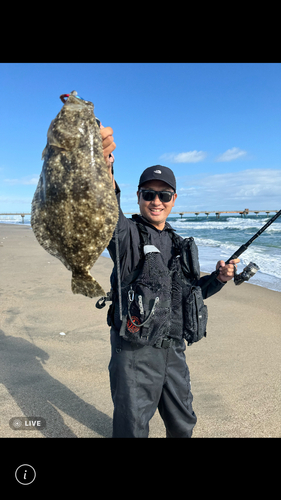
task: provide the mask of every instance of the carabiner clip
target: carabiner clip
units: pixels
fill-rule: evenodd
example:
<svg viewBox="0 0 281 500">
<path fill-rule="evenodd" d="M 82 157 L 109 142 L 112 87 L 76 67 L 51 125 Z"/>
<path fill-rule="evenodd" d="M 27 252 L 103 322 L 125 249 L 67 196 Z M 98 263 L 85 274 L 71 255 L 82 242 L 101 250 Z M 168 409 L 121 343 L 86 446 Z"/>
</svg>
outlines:
<svg viewBox="0 0 281 500">
<path fill-rule="evenodd" d="M 64 94 L 60 95 L 60 97 L 61 101 L 65 104 L 66 101 L 69 96 L 72 95 L 77 98 L 84 101 L 85 99 L 81 98 L 83 97 L 78 96 L 78 95 L 77 91 L 73 91 L 69 94 Z"/>
<path fill-rule="evenodd" d="M 131 288 L 128 292 L 128 300 L 131 302 L 133 302 L 134 298 L 134 292 Z"/>
<path fill-rule="evenodd" d="M 60 98 L 64 105 L 66 101 L 70 94 L 62 94 L 61 96 L 60 94 Z"/>
</svg>

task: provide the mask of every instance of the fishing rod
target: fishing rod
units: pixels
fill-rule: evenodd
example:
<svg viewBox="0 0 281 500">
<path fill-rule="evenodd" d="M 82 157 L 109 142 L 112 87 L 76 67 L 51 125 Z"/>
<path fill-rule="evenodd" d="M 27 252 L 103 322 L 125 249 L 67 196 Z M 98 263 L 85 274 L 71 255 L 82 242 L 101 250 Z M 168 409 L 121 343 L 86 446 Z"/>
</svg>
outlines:
<svg viewBox="0 0 281 500">
<path fill-rule="evenodd" d="M 253 237 L 244 244 L 237 250 L 235 252 L 224 264 L 229 264 L 231 260 L 236 259 L 243 253 L 247 250 L 247 249 L 253 242 L 257 238 L 281 215 L 281 209 L 258 231 L 253 236 Z M 236 268 L 234 265 L 234 281 L 236 285 L 239 285 L 245 281 L 247 281 L 260 269 L 257 265 L 251 262 L 244 268 L 244 270 L 239 274 L 236 273 Z M 219 274 L 219 269 L 211 274 L 209 278 L 204 284 L 201 288 L 204 289 L 213 281 L 216 279 Z"/>
</svg>

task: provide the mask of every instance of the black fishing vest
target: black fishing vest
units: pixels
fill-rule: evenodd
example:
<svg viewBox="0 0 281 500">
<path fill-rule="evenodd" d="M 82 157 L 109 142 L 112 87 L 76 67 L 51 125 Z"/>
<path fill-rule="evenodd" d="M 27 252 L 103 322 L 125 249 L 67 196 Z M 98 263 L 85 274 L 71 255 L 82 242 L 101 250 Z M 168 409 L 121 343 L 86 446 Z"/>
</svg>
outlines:
<svg viewBox="0 0 281 500">
<path fill-rule="evenodd" d="M 126 340 L 139 345 L 154 345 L 159 339 L 167 336 L 177 339 L 186 339 L 188 346 L 206 336 L 207 312 L 207 306 L 204 305 L 201 288 L 193 284 L 200 278 L 200 271 L 198 257 L 198 250 L 193 238 L 180 239 L 174 231 L 169 232 L 175 249 L 175 255 L 171 260 L 168 268 L 165 264 L 160 251 L 155 246 L 151 245 L 149 232 L 136 215 L 135 218 L 140 236 L 140 260 L 137 268 L 126 277 L 121 284 L 122 310 L 122 320 L 121 322 L 118 306 L 118 291 L 108 294 L 112 302 L 108 314 L 108 324 L 114 326 L 119 331 L 119 335 Z M 103 297 L 98 302 L 102 308 L 102 299 L 109 300 Z"/>
</svg>

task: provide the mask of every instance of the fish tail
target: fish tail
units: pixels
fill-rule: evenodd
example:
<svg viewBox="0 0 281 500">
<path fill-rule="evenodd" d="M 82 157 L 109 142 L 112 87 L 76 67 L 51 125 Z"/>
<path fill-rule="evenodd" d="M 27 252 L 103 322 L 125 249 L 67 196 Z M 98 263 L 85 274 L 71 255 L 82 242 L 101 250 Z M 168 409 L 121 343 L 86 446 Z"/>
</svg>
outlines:
<svg viewBox="0 0 281 500">
<path fill-rule="evenodd" d="M 89 274 L 85 276 L 72 276 L 71 286 L 73 294 L 81 294 L 87 296 L 91 298 L 95 297 L 104 296 L 106 295 L 104 290 L 96 280 Z"/>
</svg>

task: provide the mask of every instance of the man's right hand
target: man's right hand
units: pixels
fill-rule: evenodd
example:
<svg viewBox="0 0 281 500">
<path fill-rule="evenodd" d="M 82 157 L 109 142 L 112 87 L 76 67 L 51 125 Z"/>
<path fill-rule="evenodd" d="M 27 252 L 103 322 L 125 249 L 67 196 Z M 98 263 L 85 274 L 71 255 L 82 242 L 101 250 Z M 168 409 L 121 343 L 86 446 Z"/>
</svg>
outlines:
<svg viewBox="0 0 281 500">
<path fill-rule="evenodd" d="M 113 129 L 110 127 L 105 127 L 104 128 L 102 124 L 100 126 L 100 130 L 102 138 L 103 152 L 107 165 L 110 160 L 109 155 L 115 150 L 116 146 L 114 142 L 113 133 Z M 109 162 L 112 163 L 112 162 L 113 161 Z"/>
<path fill-rule="evenodd" d="M 113 129 L 110 127 L 104 127 L 101 123 L 100 125 L 100 129 L 102 140 L 103 152 L 106 163 L 108 168 L 108 172 L 111 179 L 112 179 L 114 187 L 115 189 L 115 183 L 112 171 L 112 167 L 114 162 L 114 156 L 112 153 L 115 149 L 116 148 L 116 144 L 114 142 L 113 133 Z"/>
</svg>

